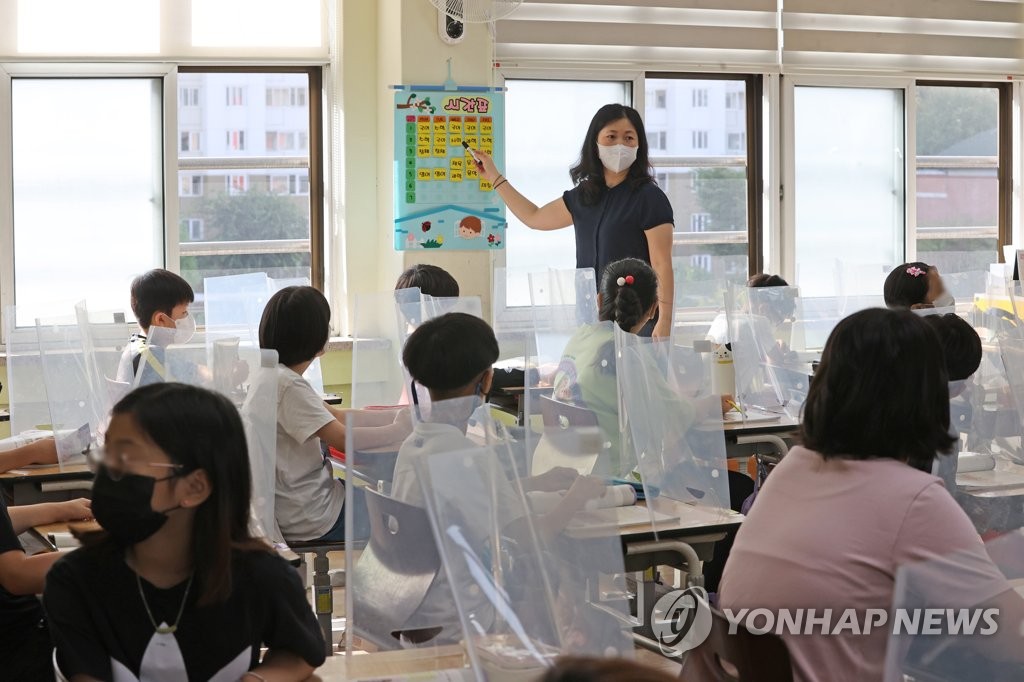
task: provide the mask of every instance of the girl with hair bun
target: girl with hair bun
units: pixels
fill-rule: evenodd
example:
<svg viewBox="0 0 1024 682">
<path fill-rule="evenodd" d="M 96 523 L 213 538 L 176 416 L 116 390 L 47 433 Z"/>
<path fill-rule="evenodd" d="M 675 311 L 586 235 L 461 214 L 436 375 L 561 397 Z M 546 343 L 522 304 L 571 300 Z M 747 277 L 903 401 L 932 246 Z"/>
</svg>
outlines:
<svg viewBox="0 0 1024 682">
<path fill-rule="evenodd" d="M 559 401 L 587 408 L 595 414 L 602 432 L 610 446 L 596 462 L 593 473 L 599 475 L 625 476 L 636 462 L 624 461 L 620 452 L 619 406 L 615 351 L 615 332 L 611 322 L 627 333 L 638 334 L 654 316 L 658 308 L 658 278 L 652 267 L 640 259 L 628 258 L 611 263 L 601 277 L 598 294 L 599 324 L 582 326 L 567 343 L 553 382 L 553 397 Z M 665 401 L 678 404 L 679 420 L 687 422 L 694 420 L 695 407 L 683 398 L 664 381 L 660 391 Z M 732 396 L 723 396 L 723 402 Z"/>
</svg>

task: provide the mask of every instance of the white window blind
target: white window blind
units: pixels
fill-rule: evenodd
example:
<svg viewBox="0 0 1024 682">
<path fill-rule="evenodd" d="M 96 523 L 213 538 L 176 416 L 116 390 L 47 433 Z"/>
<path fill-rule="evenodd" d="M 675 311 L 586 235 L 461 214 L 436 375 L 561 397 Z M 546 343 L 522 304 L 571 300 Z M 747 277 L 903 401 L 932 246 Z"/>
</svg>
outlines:
<svg viewBox="0 0 1024 682">
<path fill-rule="evenodd" d="M 783 64 L 823 67 L 998 73 L 1002 74 L 1019 73 L 1023 68 L 1024 4 L 1019 0 L 867 0 L 783 0 Z"/>
<path fill-rule="evenodd" d="M 743 65 L 771 65 L 778 61 L 777 0 L 580 0 L 574 1 L 532 0 L 524 3 L 506 19 L 496 22 L 497 57 L 500 62 L 529 62 L 712 63 Z"/>
<path fill-rule="evenodd" d="M 40 57 L 57 56 L 73 59 L 110 56 L 141 61 L 183 61 L 199 59 L 252 59 L 264 62 L 284 59 L 328 62 L 329 58 L 328 35 L 329 5 L 340 0 L 2 0 L 0 4 L 0 61 L 36 60 Z"/>
<path fill-rule="evenodd" d="M 958 73 L 1015 74 L 1024 72 L 1024 0 L 765 0 L 529 0 L 497 25 L 497 59 L 506 65 L 531 65 L 604 63 L 653 68 L 669 65 L 720 65 L 730 68 L 784 66 L 798 68 L 923 71 Z"/>
</svg>

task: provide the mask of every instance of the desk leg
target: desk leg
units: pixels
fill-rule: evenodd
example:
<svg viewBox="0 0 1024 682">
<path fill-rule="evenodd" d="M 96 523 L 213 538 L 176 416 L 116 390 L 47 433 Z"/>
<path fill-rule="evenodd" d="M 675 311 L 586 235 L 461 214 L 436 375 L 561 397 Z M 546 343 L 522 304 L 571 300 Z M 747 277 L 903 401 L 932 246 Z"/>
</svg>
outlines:
<svg viewBox="0 0 1024 682">
<path fill-rule="evenodd" d="M 314 596 L 315 612 L 325 640 L 325 652 L 326 656 L 332 656 L 334 652 L 333 632 L 332 628 L 333 608 L 333 589 L 331 585 L 330 567 L 327 551 L 316 551 L 314 555 L 313 565 L 314 573 Z"/>
</svg>

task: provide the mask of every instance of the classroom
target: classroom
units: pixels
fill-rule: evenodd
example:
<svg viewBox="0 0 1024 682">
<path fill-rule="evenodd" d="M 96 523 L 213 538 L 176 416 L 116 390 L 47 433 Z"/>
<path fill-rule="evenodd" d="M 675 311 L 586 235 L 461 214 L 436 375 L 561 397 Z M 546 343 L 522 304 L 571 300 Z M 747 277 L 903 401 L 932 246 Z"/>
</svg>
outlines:
<svg viewBox="0 0 1024 682">
<path fill-rule="evenodd" d="M 0 679 L 17 682 L 383 680 L 510 682 L 990 682 L 1024 677 L 1024 0 L 0 0 Z"/>
</svg>

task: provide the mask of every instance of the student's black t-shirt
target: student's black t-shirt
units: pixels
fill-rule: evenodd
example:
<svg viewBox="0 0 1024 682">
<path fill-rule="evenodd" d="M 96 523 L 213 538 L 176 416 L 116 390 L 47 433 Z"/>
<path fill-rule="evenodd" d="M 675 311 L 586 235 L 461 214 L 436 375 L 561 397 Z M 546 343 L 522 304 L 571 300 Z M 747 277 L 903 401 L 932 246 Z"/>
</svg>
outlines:
<svg viewBox="0 0 1024 682">
<path fill-rule="evenodd" d="M 31 595 L 24 596 L 14 595 L 0 587 L 0 650 L 7 650 L 25 640 L 31 629 L 36 627 L 43 618 L 43 609 L 38 599 Z M 13 551 L 24 552 L 15 532 L 5 503 L 0 494 L 0 554 Z"/>
<path fill-rule="evenodd" d="M 580 185 L 564 193 L 563 199 L 572 217 L 576 235 L 577 268 L 594 268 L 598 284 L 608 264 L 630 256 L 651 263 L 649 248 L 645 232 L 660 225 L 674 222 L 672 206 L 664 192 L 653 181 L 634 187 L 626 181 L 606 191 L 596 203 L 591 205 L 584 204 Z"/>
<path fill-rule="evenodd" d="M 195 583 L 188 594 L 186 607 L 175 634 L 156 634 L 140 595 L 136 575 L 125 562 L 123 552 L 107 544 L 74 551 L 54 565 L 47 578 L 44 602 L 62 672 L 69 678 L 77 673 L 101 679 L 134 679 L 235 681 L 259 663 L 260 647 L 291 652 L 316 667 L 324 662 L 323 637 L 294 568 L 278 556 L 267 552 L 234 552 L 231 596 L 224 602 L 198 608 L 199 588 Z M 162 591 L 142 579 L 146 602 L 157 624 L 174 624 L 186 590 L 186 582 Z"/>
</svg>

